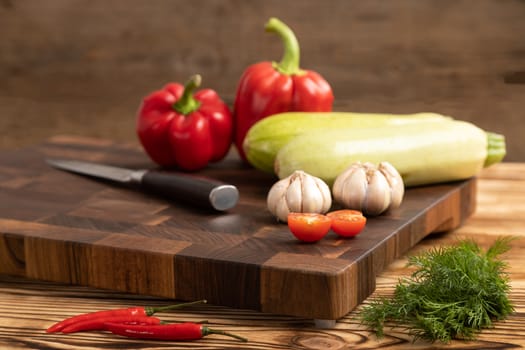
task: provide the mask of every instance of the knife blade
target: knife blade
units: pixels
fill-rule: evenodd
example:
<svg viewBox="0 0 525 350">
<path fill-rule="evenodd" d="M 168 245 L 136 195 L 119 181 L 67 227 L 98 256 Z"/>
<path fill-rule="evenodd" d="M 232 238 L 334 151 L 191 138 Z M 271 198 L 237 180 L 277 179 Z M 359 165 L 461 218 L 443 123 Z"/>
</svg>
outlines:
<svg viewBox="0 0 525 350">
<path fill-rule="evenodd" d="M 214 179 L 187 174 L 144 169 L 136 170 L 77 160 L 61 159 L 46 159 L 47 163 L 55 168 L 79 174 L 106 180 L 136 188 L 171 199 L 202 207 L 209 208 L 219 211 L 224 211 L 232 208 L 238 203 L 239 193 L 237 187 Z"/>
</svg>

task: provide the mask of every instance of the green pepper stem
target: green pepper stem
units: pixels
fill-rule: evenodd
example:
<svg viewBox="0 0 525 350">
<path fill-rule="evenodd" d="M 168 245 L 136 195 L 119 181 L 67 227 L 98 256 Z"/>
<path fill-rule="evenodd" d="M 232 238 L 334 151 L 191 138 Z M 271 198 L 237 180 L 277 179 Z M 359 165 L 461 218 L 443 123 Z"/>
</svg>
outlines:
<svg viewBox="0 0 525 350">
<path fill-rule="evenodd" d="M 160 312 L 169 311 L 177 309 L 195 305 L 199 304 L 203 304 L 207 303 L 207 300 L 200 300 L 196 301 L 190 302 L 158 307 L 145 307 L 146 315 L 151 316 L 156 313 Z"/>
<path fill-rule="evenodd" d="M 191 77 L 185 85 L 183 93 L 179 100 L 173 104 L 173 109 L 180 113 L 180 114 L 187 115 L 197 110 L 200 106 L 200 102 L 194 98 L 193 94 L 194 90 L 200 86 L 202 79 L 200 75 L 196 74 Z"/>
<path fill-rule="evenodd" d="M 224 331 L 221 330 L 211 329 L 207 327 L 203 326 L 201 329 L 202 335 L 203 337 L 207 335 L 213 334 L 217 334 L 231 337 L 239 340 L 243 342 L 245 342 L 249 341 L 245 338 L 241 336 Z"/>
<path fill-rule="evenodd" d="M 506 146 L 505 139 L 504 135 L 499 134 L 490 132 L 487 132 L 487 156 L 483 166 L 486 167 L 499 162 L 502 161 L 506 154 Z"/>
<path fill-rule="evenodd" d="M 266 32 L 270 32 L 278 34 L 283 41 L 284 47 L 284 53 L 280 63 L 274 62 L 273 63 L 274 68 L 283 74 L 290 75 L 303 73 L 300 67 L 300 49 L 298 41 L 294 33 L 285 23 L 274 17 L 271 17 L 265 26 Z"/>
</svg>

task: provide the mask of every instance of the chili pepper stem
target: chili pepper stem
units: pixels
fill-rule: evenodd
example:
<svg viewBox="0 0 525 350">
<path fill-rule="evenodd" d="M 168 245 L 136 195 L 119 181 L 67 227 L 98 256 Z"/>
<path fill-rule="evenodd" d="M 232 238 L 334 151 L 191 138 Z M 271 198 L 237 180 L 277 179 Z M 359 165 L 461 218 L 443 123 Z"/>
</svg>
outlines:
<svg viewBox="0 0 525 350">
<path fill-rule="evenodd" d="M 274 17 L 271 17 L 265 26 L 265 30 L 268 32 L 272 32 L 278 34 L 282 39 L 284 46 L 284 53 L 280 63 L 274 62 L 273 64 L 274 68 L 283 74 L 290 75 L 305 73 L 300 68 L 300 49 L 298 41 L 294 33 L 285 23 Z"/>
<path fill-rule="evenodd" d="M 175 310 L 181 308 L 195 305 L 199 304 L 203 304 L 207 303 L 207 300 L 200 300 L 191 302 L 184 303 L 171 305 L 159 307 L 145 307 L 145 311 L 147 316 L 150 316 L 156 313 L 161 312 Z"/>
<path fill-rule="evenodd" d="M 203 337 L 207 335 L 214 334 L 222 335 L 231 337 L 239 340 L 243 342 L 247 342 L 249 340 L 248 339 L 241 336 L 224 331 L 221 330 L 211 329 L 207 327 L 203 326 L 202 329 L 202 335 Z"/>
<path fill-rule="evenodd" d="M 191 76 L 187 83 L 185 84 L 183 93 L 179 100 L 173 104 L 173 109 L 180 113 L 180 114 L 187 115 L 199 109 L 201 103 L 194 98 L 193 94 L 194 90 L 200 86 L 202 80 L 201 75 L 197 74 L 192 76 Z"/>
</svg>

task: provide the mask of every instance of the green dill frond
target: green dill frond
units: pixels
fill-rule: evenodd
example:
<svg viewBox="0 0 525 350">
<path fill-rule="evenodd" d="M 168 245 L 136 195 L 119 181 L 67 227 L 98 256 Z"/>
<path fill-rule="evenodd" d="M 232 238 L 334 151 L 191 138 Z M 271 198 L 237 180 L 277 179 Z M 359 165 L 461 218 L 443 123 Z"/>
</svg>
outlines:
<svg viewBox="0 0 525 350">
<path fill-rule="evenodd" d="M 392 298 L 379 298 L 363 309 L 361 315 L 362 322 L 375 330 L 378 336 L 383 336 L 385 324 L 399 327 L 407 327 L 411 335 L 416 339 L 425 339 L 433 341 L 449 342 L 453 338 L 472 339 L 484 328 L 491 327 L 493 320 L 502 320 L 515 310 L 508 296 L 510 285 L 508 276 L 504 271 L 507 265 L 497 257 L 509 250 L 512 238 L 499 238 L 485 253 L 473 240 L 464 240 L 454 246 L 434 248 L 418 255 L 409 257 L 408 264 L 416 268 L 410 277 L 399 281 Z"/>
</svg>

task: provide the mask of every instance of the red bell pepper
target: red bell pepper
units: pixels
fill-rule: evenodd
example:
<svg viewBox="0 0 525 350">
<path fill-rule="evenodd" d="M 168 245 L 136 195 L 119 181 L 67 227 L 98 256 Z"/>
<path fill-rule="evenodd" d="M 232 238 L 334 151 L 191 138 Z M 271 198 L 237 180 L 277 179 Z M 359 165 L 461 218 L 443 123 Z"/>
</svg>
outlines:
<svg viewBox="0 0 525 350">
<path fill-rule="evenodd" d="M 178 83 L 169 83 L 163 89 L 156 91 L 145 97 L 139 111 L 137 126 L 137 133 L 141 143 L 146 152 L 153 161 L 164 167 L 176 167 L 186 171 L 195 171 L 206 167 L 208 163 L 221 160 L 227 153 L 232 142 L 233 130 L 233 121 L 231 113 L 228 107 L 220 98 L 216 92 L 210 89 L 203 89 L 192 94 L 194 90 L 200 86 L 201 80 L 200 75 L 194 75 L 185 86 Z"/>
<path fill-rule="evenodd" d="M 299 68 L 300 50 L 298 42 L 292 30 L 285 24 L 276 18 L 270 18 L 265 27 L 266 31 L 277 33 L 284 42 L 284 54 L 280 62 L 262 62 L 251 65 L 244 72 L 240 79 L 237 90 L 234 105 L 234 122 L 235 126 L 234 143 L 242 159 L 246 159 L 243 147 L 244 138 L 250 127 L 259 120 L 273 114 L 290 111 L 331 111 L 334 98 L 332 90 L 328 82 L 320 75 L 313 71 Z"/>
</svg>

